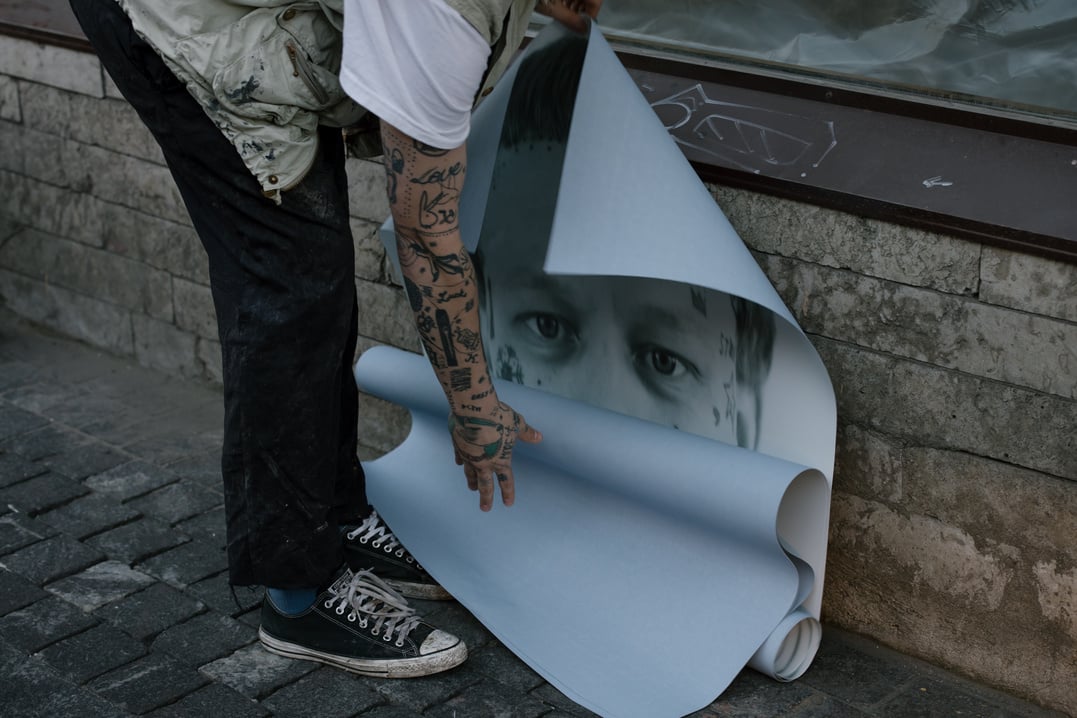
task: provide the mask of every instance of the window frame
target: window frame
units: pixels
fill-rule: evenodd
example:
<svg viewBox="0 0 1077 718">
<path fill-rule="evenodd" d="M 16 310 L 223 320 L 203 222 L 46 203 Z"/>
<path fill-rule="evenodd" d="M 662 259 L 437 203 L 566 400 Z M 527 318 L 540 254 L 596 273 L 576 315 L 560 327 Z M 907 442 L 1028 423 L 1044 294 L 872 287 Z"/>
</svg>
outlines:
<svg viewBox="0 0 1077 718">
<path fill-rule="evenodd" d="M 868 184 L 817 181 L 815 174 L 793 179 L 763 163 L 751 171 L 716 156 L 687 147 L 676 130 L 670 130 L 703 181 L 766 193 L 858 215 L 956 236 L 998 247 L 1077 264 L 1077 129 L 1060 119 L 1027 115 L 996 106 L 977 106 L 938 95 L 918 95 L 810 72 L 798 72 L 706 58 L 690 58 L 615 40 L 609 42 L 653 108 L 658 93 L 647 91 L 664 82 L 672 88 L 700 86 L 701 95 L 714 102 L 734 102 L 747 95 L 769 104 L 769 108 L 820 121 L 856 121 L 861 150 L 878 149 L 883 153 L 870 155 L 876 164 L 898 164 L 910 153 L 912 138 L 932 141 L 935 162 L 919 171 L 924 181 L 937 180 L 921 202 L 900 180 L 877 176 Z M 936 168 L 969 163 L 972 148 L 1004 144 L 1013 162 L 1001 165 L 987 157 L 969 167 L 986 186 L 978 210 L 967 201 L 947 201 L 948 181 Z M 1023 203 L 1005 220 L 997 210 L 1015 196 L 1026 194 L 1046 175 L 1056 179 L 1047 206 Z M 826 155 L 833 174 L 846 169 L 852 177 L 858 172 L 856 151 L 841 157 L 835 153 Z M 893 142 L 895 132 L 908 141 Z M 1044 214 L 1057 219 L 1046 223 Z"/>
<path fill-rule="evenodd" d="M 645 97 L 655 97 L 646 88 L 662 82 L 683 86 L 699 85 L 705 98 L 715 99 L 746 94 L 785 113 L 826 122 L 828 117 L 857 117 L 868 138 L 860 140 L 866 149 L 875 149 L 871 140 L 911 132 L 934 138 L 939 153 L 937 168 L 960 160 L 973 147 L 1003 143 L 1015 161 L 1005 166 L 985 161 L 975 167 L 975 175 L 987 184 L 981 204 L 988 210 L 1006 206 L 1006 200 L 1036 185 L 1044 175 L 1059 178 L 1051 189 L 1055 196 L 1046 213 L 1056 218 L 1052 224 L 1042 222 L 1043 208 L 1019 202 L 1017 215 L 1005 221 L 946 202 L 948 179 L 926 166 L 918 173 L 939 182 L 922 202 L 910 198 L 907 185 L 880 176 L 869 185 L 818 181 L 817 174 L 791 178 L 765 163 L 749 171 L 712 153 L 693 151 L 672 131 L 698 175 L 705 181 L 814 204 L 848 213 L 961 237 L 980 243 L 1077 264 L 1077 127 L 1046 117 L 1034 117 L 993 106 L 974 106 L 938 95 L 916 95 L 817 73 L 716 58 L 691 58 L 662 49 L 623 43 L 614 38 L 609 42 Z M 33 0 L 10 9 L 0 18 L 0 34 L 81 51 L 94 52 L 76 23 L 66 0 Z M 830 153 L 826 158 L 831 173 L 854 175 L 866 165 L 853 154 Z M 873 163 L 901 160 L 905 152 L 900 143 L 886 146 L 886 157 L 871 156 Z M 1070 159 L 1060 174 L 1058 157 Z"/>
</svg>

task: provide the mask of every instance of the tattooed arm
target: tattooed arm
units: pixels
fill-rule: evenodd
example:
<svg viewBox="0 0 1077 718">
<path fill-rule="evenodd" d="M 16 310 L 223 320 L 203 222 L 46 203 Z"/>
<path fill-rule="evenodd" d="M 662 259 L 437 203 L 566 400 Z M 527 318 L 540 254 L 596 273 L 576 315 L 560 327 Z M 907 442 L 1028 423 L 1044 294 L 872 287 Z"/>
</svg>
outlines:
<svg viewBox="0 0 1077 718">
<path fill-rule="evenodd" d="M 389 198 L 397 239 L 397 247 L 405 285 L 423 345 L 450 405 L 449 423 L 457 464 L 462 464 L 469 488 L 480 492 L 480 508 L 485 511 L 492 508 L 495 478 L 506 506 L 514 502 L 514 480 L 511 463 L 513 445 L 517 438 L 530 442 L 540 441 L 542 436 L 508 405 L 500 402 L 493 387 L 481 339 L 478 306 L 478 290 L 470 257 L 462 243 L 458 222 L 459 198 L 466 170 L 465 146 L 443 151 L 420 142 L 385 122 L 381 123 Z"/>
</svg>

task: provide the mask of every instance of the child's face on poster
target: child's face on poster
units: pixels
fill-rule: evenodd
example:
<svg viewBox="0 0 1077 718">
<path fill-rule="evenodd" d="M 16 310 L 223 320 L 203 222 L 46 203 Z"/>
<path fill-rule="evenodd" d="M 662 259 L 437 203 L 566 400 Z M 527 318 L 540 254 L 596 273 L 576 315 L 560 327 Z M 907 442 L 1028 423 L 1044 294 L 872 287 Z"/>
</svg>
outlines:
<svg viewBox="0 0 1077 718">
<path fill-rule="evenodd" d="M 737 409 L 735 321 L 727 296 L 681 284 L 650 279 L 592 276 L 553 276 L 542 272 L 545 239 L 519 236 L 512 242 L 492 243 L 482 254 L 484 281 L 484 331 L 493 372 L 497 377 L 733 444 L 737 443 Z"/>
<path fill-rule="evenodd" d="M 496 377 L 727 443 L 754 448 L 757 441 L 759 387 L 738 378 L 738 360 L 744 362 L 744 352 L 738 353 L 738 324 L 730 295 L 675 282 L 639 277 L 552 275 L 543 270 L 556 192 L 536 192 L 546 181 L 555 183 L 560 167 L 559 155 L 540 146 L 520 151 L 504 151 L 500 156 L 504 176 L 530 181 L 498 186 L 497 203 L 490 206 L 478 252 L 483 281 L 481 313 L 487 358 Z M 617 252 L 615 240 L 609 250 Z"/>
</svg>

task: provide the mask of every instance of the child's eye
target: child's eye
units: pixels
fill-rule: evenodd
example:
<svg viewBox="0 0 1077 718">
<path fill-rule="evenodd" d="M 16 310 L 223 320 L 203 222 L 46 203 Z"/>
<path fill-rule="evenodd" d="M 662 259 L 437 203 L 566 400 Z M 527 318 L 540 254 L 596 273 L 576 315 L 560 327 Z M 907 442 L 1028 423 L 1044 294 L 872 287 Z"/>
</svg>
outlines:
<svg viewBox="0 0 1077 718">
<path fill-rule="evenodd" d="M 673 377 L 684 373 L 685 367 L 683 363 L 673 354 L 661 349 L 654 349 L 647 352 L 650 363 L 654 370 L 660 374 Z"/>
<path fill-rule="evenodd" d="M 560 323 L 557 318 L 552 315 L 546 314 L 541 314 L 534 317 L 532 320 L 539 334 L 548 339 L 553 339 L 557 337 L 561 331 Z"/>
<path fill-rule="evenodd" d="M 693 363 L 682 356 L 659 345 L 649 344 L 635 348 L 634 359 L 637 369 L 645 380 L 649 382 L 663 382 L 679 379 L 689 374 L 698 378 L 700 373 Z"/>
<path fill-rule="evenodd" d="M 563 321 L 557 315 L 546 313 L 537 313 L 525 319 L 525 324 L 531 331 L 548 340 L 552 340 L 565 339 L 569 329 Z"/>
</svg>

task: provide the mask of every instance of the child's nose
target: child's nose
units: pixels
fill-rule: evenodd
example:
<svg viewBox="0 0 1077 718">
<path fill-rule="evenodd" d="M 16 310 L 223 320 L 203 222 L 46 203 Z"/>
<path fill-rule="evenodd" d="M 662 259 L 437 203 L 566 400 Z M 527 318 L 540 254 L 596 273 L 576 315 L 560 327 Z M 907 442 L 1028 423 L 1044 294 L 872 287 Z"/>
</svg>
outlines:
<svg viewBox="0 0 1077 718">
<path fill-rule="evenodd" d="M 638 380 L 632 366 L 630 357 L 619 356 L 607 346 L 596 352 L 599 358 L 593 365 L 594 369 L 590 372 L 584 385 L 579 388 L 580 398 L 589 403 L 618 412 L 640 417 L 640 408 L 635 398 L 638 393 Z"/>
</svg>

